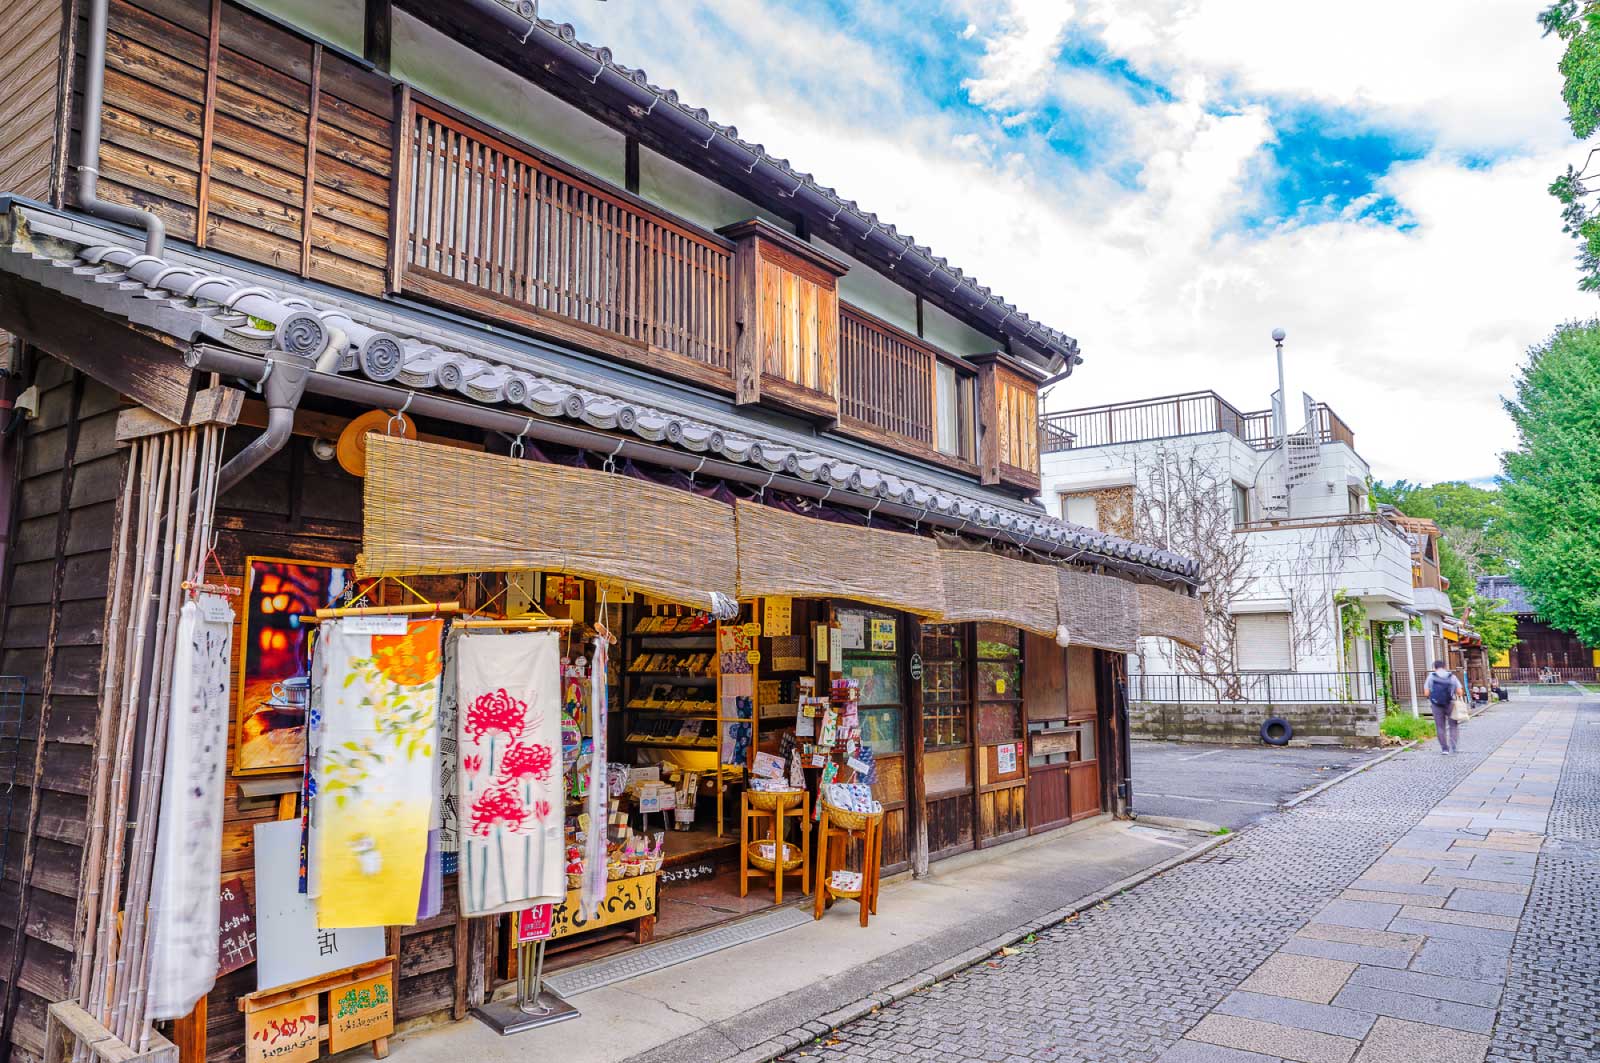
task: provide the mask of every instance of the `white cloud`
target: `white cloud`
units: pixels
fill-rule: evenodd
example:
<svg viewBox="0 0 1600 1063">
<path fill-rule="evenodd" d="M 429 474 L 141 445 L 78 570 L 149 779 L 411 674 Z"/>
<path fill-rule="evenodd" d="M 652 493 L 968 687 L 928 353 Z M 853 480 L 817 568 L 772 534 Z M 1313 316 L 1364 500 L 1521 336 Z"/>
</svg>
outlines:
<svg viewBox="0 0 1600 1063">
<path fill-rule="evenodd" d="M 777 0 L 701 0 L 643 9 L 601 4 L 573 11 L 589 35 L 794 162 L 928 244 L 1037 318 L 1079 337 L 1088 362 L 1050 398 L 1055 409 L 1212 387 L 1243 408 L 1261 408 L 1274 385 L 1270 328 L 1285 326 L 1289 385 L 1330 403 L 1351 425 L 1377 476 L 1432 480 L 1489 476 L 1513 433 L 1498 404 L 1526 350 L 1562 319 L 1595 313 L 1595 300 L 1576 292 L 1571 247 L 1545 185 L 1576 152 L 1561 126 L 1556 47 L 1539 38 L 1529 5 L 1519 2 L 1309 8 L 1293 5 L 1087 1 L 1079 28 L 1168 88 L 1169 100 L 1133 100 L 1098 73 L 1055 65 L 1072 6 L 1011 2 L 998 13 L 971 0 L 946 0 L 982 52 L 966 91 L 995 110 L 996 119 L 945 112 L 912 91 L 892 22 L 860 35 Z M 1439 141 L 1425 158 L 1395 166 L 1376 186 L 1415 222 L 1405 231 L 1361 217 L 1360 211 L 1263 232 L 1234 224 L 1275 136 L 1274 108 L 1289 97 L 1332 106 L 1374 123 L 1407 121 Z M 1020 154 L 1000 122 L 1046 101 L 1110 115 L 1118 135 L 1116 163 L 1138 163 L 1132 187 L 1103 168 L 1083 171 L 1049 156 Z M 904 9 L 905 34 L 925 34 L 931 20 Z M 827 65 L 798 62 L 801 53 L 829 56 Z M 1465 151 L 1496 160 L 1469 166 Z"/>
</svg>

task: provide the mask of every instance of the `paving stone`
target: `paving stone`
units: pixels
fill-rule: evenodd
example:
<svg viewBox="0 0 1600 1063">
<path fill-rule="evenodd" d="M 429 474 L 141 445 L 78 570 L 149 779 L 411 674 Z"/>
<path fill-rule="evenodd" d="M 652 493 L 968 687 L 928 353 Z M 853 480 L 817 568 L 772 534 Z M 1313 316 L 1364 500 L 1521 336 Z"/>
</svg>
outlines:
<svg viewBox="0 0 1600 1063">
<path fill-rule="evenodd" d="M 1269 958 L 1241 984 L 1240 988 L 1251 992 L 1262 993 L 1325 1004 L 1333 999 L 1356 968 L 1353 962 L 1299 955 L 1287 955 L 1280 953 Z"/>
<path fill-rule="evenodd" d="M 1386 1017 L 1378 1020 L 1357 1057 L 1356 1063 L 1483 1063 L 1490 1039 L 1484 1036 Z"/>
<path fill-rule="evenodd" d="M 1158 1058 L 1157 1063 L 1283 1063 L 1281 1058 L 1195 1041 L 1180 1041 Z"/>
<path fill-rule="evenodd" d="M 1349 1063 L 1362 1043 L 1356 1039 L 1295 1029 L 1277 1024 L 1213 1013 L 1205 1017 L 1186 1035 L 1186 1039 L 1194 1040 L 1276 1056 L 1299 1063 Z"/>
<path fill-rule="evenodd" d="M 1519 883 L 1491 881 L 1480 879 L 1468 879 L 1447 875 L 1429 876 L 1426 885 L 1432 888 L 1440 888 L 1451 890 L 1458 888 L 1465 888 L 1483 892 L 1491 892 L 1526 897 L 1530 887 Z"/>
<path fill-rule="evenodd" d="M 1412 964 L 1416 950 L 1408 948 L 1391 948 L 1366 946 L 1335 941 L 1310 939 L 1297 935 L 1282 946 L 1281 952 L 1287 954 L 1344 960 L 1359 964 L 1366 964 L 1403 969 Z"/>
<path fill-rule="evenodd" d="M 1400 883 L 1420 883 L 1426 880 L 1433 871 L 1433 865 L 1426 864 L 1403 863 L 1387 859 L 1379 859 L 1364 873 L 1364 877 L 1380 878 L 1385 881 Z"/>
<path fill-rule="evenodd" d="M 1403 917 L 1414 920 L 1505 931 L 1514 933 L 1518 927 L 1518 919 L 1514 916 L 1487 914 L 1464 910 L 1448 910 L 1408 906 L 1401 911 Z"/>
<path fill-rule="evenodd" d="M 1438 975 L 1414 971 L 1399 971 L 1386 968 L 1364 967 L 1354 973 L 1348 985 L 1387 990 L 1488 1008 L 1497 1007 L 1501 994 L 1501 986 L 1496 982 Z"/>
<path fill-rule="evenodd" d="M 1400 912 L 1401 905 L 1358 901 L 1333 900 L 1312 919 L 1313 923 L 1320 923 L 1370 929 L 1385 929 Z"/>
<path fill-rule="evenodd" d="M 1520 919 L 1526 900 L 1520 895 L 1462 888 L 1453 891 L 1444 907 L 1450 910 L 1505 916 Z"/>
<path fill-rule="evenodd" d="M 1313 923 L 1308 924 L 1297 932 L 1296 938 L 1311 939 L 1367 946 L 1386 949 L 1403 949 L 1414 953 L 1422 944 L 1425 939 L 1421 935 L 1396 933 L 1388 931 Z"/>
<path fill-rule="evenodd" d="M 1405 906 L 1435 908 L 1445 907 L 1445 896 L 1398 893 L 1362 888 L 1351 888 L 1342 892 L 1339 899 L 1360 902 L 1373 902 Z"/>
<path fill-rule="evenodd" d="M 1334 999 L 1335 1006 L 1365 1011 L 1386 1016 L 1431 1024 L 1468 1032 L 1487 1034 L 1493 1029 L 1496 1013 L 1494 1008 L 1461 1003 L 1454 1001 L 1362 986 L 1348 986 Z"/>
<path fill-rule="evenodd" d="M 1422 934 L 1433 940 L 1448 940 L 1490 945 L 1508 948 L 1514 943 L 1514 932 L 1406 917 L 1397 917 L 1389 926 L 1396 931 Z"/>
<path fill-rule="evenodd" d="M 1377 1017 L 1376 1013 L 1365 1013 L 1344 1007 L 1338 1007 L 1252 992 L 1236 991 L 1224 999 L 1213 1012 L 1269 1022 L 1304 1030 L 1355 1038 L 1364 1037 Z"/>
</svg>

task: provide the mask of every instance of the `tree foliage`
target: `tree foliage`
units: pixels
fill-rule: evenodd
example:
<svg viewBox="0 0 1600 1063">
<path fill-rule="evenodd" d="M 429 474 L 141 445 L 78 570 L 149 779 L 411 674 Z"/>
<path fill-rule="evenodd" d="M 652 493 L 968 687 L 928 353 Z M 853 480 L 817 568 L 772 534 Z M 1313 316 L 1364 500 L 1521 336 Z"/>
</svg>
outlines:
<svg viewBox="0 0 1600 1063">
<path fill-rule="evenodd" d="M 1484 650 L 1492 661 L 1515 646 L 1518 640 L 1516 619 L 1514 615 L 1496 611 L 1507 603 L 1475 594 L 1461 615 L 1465 615 L 1472 627 L 1482 639 Z"/>
<path fill-rule="evenodd" d="M 1519 435 L 1519 447 L 1503 456 L 1502 492 L 1512 555 L 1517 564 L 1517 577 L 1544 619 L 1558 629 L 1570 631 L 1587 644 L 1600 646 L 1600 460 L 1600 326 L 1600 321 L 1563 325 L 1544 343 L 1532 349 L 1515 382 L 1515 396 L 1504 403 Z"/>
<path fill-rule="evenodd" d="M 1563 79 L 1562 95 L 1568 110 L 1568 123 L 1577 139 L 1588 139 L 1600 126 L 1600 4 L 1593 0 L 1556 0 L 1537 17 L 1547 36 L 1552 34 L 1565 41 L 1566 46 L 1558 66 Z M 1578 288 L 1587 291 L 1600 291 L 1600 219 L 1590 198 L 1599 189 L 1593 186 L 1595 175 L 1587 171 L 1595 153 L 1591 152 L 1581 167 L 1568 166 L 1565 173 L 1552 182 L 1548 190 L 1563 204 L 1563 230 L 1575 239 L 1579 248 L 1577 256 L 1581 275 Z"/>
<path fill-rule="evenodd" d="M 1460 616 L 1464 607 L 1469 603 L 1476 593 L 1475 577 L 1461 555 L 1454 549 L 1448 537 L 1441 537 L 1438 543 L 1439 574 L 1449 582 L 1445 593 L 1451 602 L 1455 615 Z"/>
</svg>

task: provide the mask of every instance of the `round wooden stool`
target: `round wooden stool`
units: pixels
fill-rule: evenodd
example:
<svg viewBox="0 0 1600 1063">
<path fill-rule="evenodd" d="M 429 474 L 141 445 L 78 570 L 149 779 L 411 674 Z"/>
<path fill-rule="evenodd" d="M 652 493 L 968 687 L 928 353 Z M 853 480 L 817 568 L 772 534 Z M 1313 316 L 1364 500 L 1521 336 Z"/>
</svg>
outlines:
<svg viewBox="0 0 1600 1063">
<path fill-rule="evenodd" d="M 775 902 L 782 903 L 784 876 L 791 874 L 800 874 L 803 893 L 810 894 L 810 791 L 761 792 L 746 789 L 742 797 L 741 823 L 740 896 L 747 896 L 751 872 L 771 874 L 774 878 Z M 798 847 L 786 841 L 786 822 L 791 819 L 797 820 L 800 830 L 800 843 Z M 771 859 L 760 852 L 763 843 L 770 843 L 773 847 Z"/>
</svg>

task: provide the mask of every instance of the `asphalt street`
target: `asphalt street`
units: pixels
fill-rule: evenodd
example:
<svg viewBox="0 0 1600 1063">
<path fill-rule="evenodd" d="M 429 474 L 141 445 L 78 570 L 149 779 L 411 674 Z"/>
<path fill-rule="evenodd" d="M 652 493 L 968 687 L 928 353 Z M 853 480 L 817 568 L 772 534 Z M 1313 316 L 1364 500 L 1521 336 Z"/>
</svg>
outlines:
<svg viewBox="0 0 1600 1063">
<path fill-rule="evenodd" d="M 1135 740 L 1132 744 L 1134 810 L 1137 816 L 1156 816 L 1190 820 L 1236 830 L 1274 811 L 1283 801 L 1382 754 L 1383 750 L 1330 747 L 1242 747 Z"/>
</svg>

